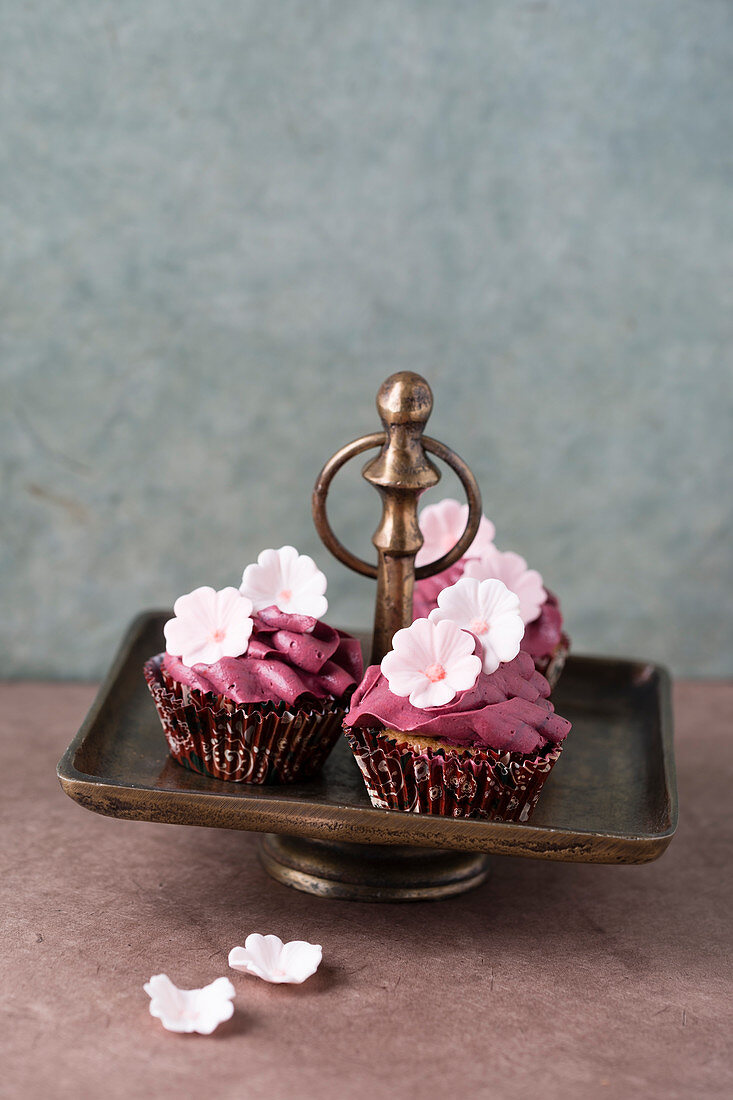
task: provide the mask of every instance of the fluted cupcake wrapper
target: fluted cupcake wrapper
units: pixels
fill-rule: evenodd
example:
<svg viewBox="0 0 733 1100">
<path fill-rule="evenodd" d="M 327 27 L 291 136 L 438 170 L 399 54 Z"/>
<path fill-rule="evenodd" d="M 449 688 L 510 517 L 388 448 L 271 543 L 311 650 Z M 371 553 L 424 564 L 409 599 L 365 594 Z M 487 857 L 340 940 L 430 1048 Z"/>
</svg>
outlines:
<svg viewBox="0 0 733 1100">
<path fill-rule="evenodd" d="M 536 755 L 496 752 L 490 749 L 473 749 L 464 753 L 428 749 L 420 753 L 406 743 L 388 736 L 381 730 L 357 727 L 344 730 L 365 781 L 372 804 L 377 808 L 460 817 L 508 821 L 527 821 L 538 800 L 543 785 L 561 753 L 562 744 L 550 746 Z"/>
<path fill-rule="evenodd" d="M 339 738 L 346 707 L 334 701 L 290 709 L 283 703 L 277 705 L 266 703 L 241 706 L 212 693 L 204 693 L 175 681 L 162 669 L 162 654 L 145 662 L 144 674 L 161 721 L 171 755 L 180 764 L 198 773 L 227 781 L 256 784 L 290 783 L 310 778 L 319 771 Z"/>
</svg>

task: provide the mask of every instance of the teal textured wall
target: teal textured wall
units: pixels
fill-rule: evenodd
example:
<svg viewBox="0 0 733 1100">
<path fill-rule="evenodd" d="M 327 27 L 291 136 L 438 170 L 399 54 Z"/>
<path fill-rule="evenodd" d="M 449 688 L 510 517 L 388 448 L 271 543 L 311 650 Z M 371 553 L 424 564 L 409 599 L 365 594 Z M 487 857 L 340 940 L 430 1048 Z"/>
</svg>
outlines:
<svg viewBox="0 0 733 1100">
<path fill-rule="evenodd" d="M 141 607 L 166 604 L 198 583 L 232 584 L 261 547 L 294 541 L 330 573 L 331 620 L 356 626 L 371 619 L 372 584 L 350 576 L 319 547 L 309 516 L 309 492 L 320 465 L 339 444 L 376 427 L 373 398 L 381 379 L 398 368 L 422 371 L 436 391 L 431 433 L 457 448 L 477 472 L 500 547 L 520 549 L 560 594 L 577 649 L 638 655 L 670 663 L 677 674 L 733 674 L 732 461 L 733 367 L 733 5 L 723 0 L 561 0 L 539 3 L 379 0 L 375 2 L 52 0 L 7 6 L 2 16 L 0 186 L 2 553 L 2 675 L 96 676 L 105 668 L 127 620 Z M 335 496 L 332 515 L 344 539 L 367 553 L 378 507 L 356 471 Z"/>
</svg>

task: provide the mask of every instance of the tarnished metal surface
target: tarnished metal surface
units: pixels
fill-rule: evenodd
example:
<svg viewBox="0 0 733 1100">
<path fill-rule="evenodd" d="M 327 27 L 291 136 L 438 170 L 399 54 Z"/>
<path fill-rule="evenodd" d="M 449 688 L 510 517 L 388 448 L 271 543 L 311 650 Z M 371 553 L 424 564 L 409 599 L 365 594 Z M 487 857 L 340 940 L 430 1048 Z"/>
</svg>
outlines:
<svg viewBox="0 0 733 1100">
<path fill-rule="evenodd" d="M 371 663 L 378 663 L 390 647 L 394 633 L 411 622 L 414 581 L 437 573 L 453 564 L 469 547 L 477 532 L 481 516 L 481 497 L 477 482 L 466 463 L 445 445 L 422 434 L 433 407 L 433 397 L 428 383 L 419 374 L 406 371 L 391 375 L 381 386 L 377 396 L 377 407 L 384 430 L 356 440 L 340 449 L 326 464 L 319 475 L 313 493 L 313 517 L 318 532 L 327 548 L 343 563 L 357 572 L 377 579 Z M 326 499 L 331 481 L 340 468 L 353 457 L 379 445 L 381 453 L 365 465 L 362 474 L 379 492 L 382 500 L 382 517 L 372 539 L 378 553 L 378 565 L 365 562 L 349 551 L 334 535 L 327 518 Z M 461 480 L 466 493 L 469 510 L 466 528 L 455 546 L 435 562 L 415 569 L 415 557 L 423 542 L 417 518 L 419 495 L 439 482 L 441 474 L 425 452 L 431 453 L 449 465 Z"/>
<path fill-rule="evenodd" d="M 371 806 L 362 779 L 345 740 L 337 745 L 319 778 L 296 785 L 253 787 L 210 779 L 181 768 L 170 759 L 161 726 L 142 673 L 143 662 L 162 645 L 162 627 L 170 612 L 145 612 L 134 623 L 86 721 L 59 764 L 59 778 L 67 794 L 85 807 L 109 816 L 256 831 L 355 844 L 392 845 L 468 851 L 576 862 L 643 863 L 658 858 L 668 846 L 678 824 L 668 677 L 663 669 L 643 662 L 571 656 L 553 698 L 559 711 L 574 723 L 571 734 L 529 823 L 504 823 L 377 810 Z"/>
</svg>

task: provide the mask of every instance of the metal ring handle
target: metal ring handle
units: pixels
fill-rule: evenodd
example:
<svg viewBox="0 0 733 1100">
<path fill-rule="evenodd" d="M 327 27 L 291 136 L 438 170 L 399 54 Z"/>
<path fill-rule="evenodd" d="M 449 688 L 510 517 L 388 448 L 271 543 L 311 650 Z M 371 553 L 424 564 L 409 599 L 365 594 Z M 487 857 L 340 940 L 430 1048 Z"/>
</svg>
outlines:
<svg viewBox="0 0 733 1100">
<path fill-rule="evenodd" d="M 415 568 L 415 579 L 420 580 L 434 575 L 450 567 L 467 551 L 477 535 L 482 514 L 482 504 L 479 486 L 471 470 L 463 460 L 445 445 L 429 437 L 423 437 L 422 442 L 425 450 L 439 458 L 452 468 L 460 480 L 466 494 L 468 509 L 467 523 L 462 535 L 452 549 L 435 561 L 419 567 Z"/>
<path fill-rule="evenodd" d="M 346 548 L 333 532 L 328 519 L 326 507 L 326 496 L 333 477 L 348 461 L 367 450 L 384 445 L 386 438 L 386 432 L 378 432 L 358 439 L 344 446 L 329 459 L 318 476 L 312 495 L 312 514 L 317 531 L 324 544 L 336 558 L 349 568 L 358 573 L 375 579 L 378 574 L 377 566 L 361 559 Z M 414 574 L 417 581 L 447 569 L 463 555 L 472 543 L 478 531 L 481 517 L 481 495 L 476 479 L 467 464 L 442 443 L 424 435 L 421 440 L 425 450 L 439 458 L 452 468 L 463 485 L 468 505 L 468 516 L 466 526 L 460 538 L 451 550 L 435 561 L 416 568 Z"/>
<path fill-rule="evenodd" d="M 377 566 L 364 561 L 346 548 L 334 534 L 328 520 L 326 509 L 326 496 L 332 479 L 346 462 L 367 450 L 385 444 L 386 432 L 377 432 L 354 441 L 344 446 L 329 459 L 319 474 L 313 491 L 312 502 L 313 519 L 318 533 L 324 544 L 338 560 L 359 574 L 376 578 L 378 573 Z"/>
</svg>

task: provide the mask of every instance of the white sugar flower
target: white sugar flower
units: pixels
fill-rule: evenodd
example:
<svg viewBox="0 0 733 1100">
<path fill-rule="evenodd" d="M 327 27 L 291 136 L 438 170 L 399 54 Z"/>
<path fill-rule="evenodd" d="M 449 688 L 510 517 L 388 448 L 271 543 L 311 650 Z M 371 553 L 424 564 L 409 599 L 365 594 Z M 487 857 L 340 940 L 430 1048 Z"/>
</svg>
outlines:
<svg viewBox="0 0 733 1100">
<path fill-rule="evenodd" d="M 236 947 L 230 951 L 228 959 L 230 967 L 243 972 L 253 974 L 270 983 L 284 983 L 299 984 L 315 973 L 322 960 L 322 946 L 304 941 L 292 941 L 284 944 L 278 936 L 253 933 L 247 937 L 244 948 Z"/>
<path fill-rule="evenodd" d="M 217 591 L 204 585 L 177 599 L 174 605 L 174 617 L 164 625 L 167 653 L 180 657 L 184 665 L 191 667 L 196 664 L 210 665 L 225 657 L 237 657 L 246 653 L 253 627 L 251 600 L 241 595 L 236 588 L 230 587 Z"/>
<path fill-rule="evenodd" d="M 279 549 L 266 549 L 259 554 L 257 562 L 246 566 L 239 591 L 252 600 L 256 612 L 273 605 L 283 612 L 320 618 L 326 613 L 328 604 L 324 594 L 327 586 L 327 579 L 309 556 L 301 555 L 293 546 L 284 546 Z"/>
<path fill-rule="evenodd" d="M 417 619 L 411 626 L 397 631 L 392 640 L 393 649 L 382 660 L 380 667 L 392 693 L 401 697 L 408 697 L 412 705 L 421 709 L 440 706 L 450 702 L 458 692 L 468 690 L 474 686 L 481 670 L 481 659 L 474 654 L 475 642 L 473 637 L 454 623 L 448 621 L 435 623 L 425 619 Z"/>
<path fill-rule="evenodd" d="M 151 999 L 149 1009 L 152 1016 L 160 1019 L 164 1027 L 169 1031 L 188 1033 L 195 1032 L 206 1035 L 211 1034 L 219 1024 L 232 1017 L 234 1010 L 232 999 L 235 995 L 234 987 L 227 977 L 221 977 L 202 989 L 181 990 L 163 973 L 151 977 L 143 988 Z"/>
<path fill-rule="evenodd" d="M 468 504 L 461 504 L 453 498 L 447 498 L 437 503 L 426 507 L 419 514 L 419 525 L 425 541 L 416 556 L 416 565 L 427 564 L 440 558 L 455 545 L 465 529 L 468 517 Z M 478 556 L 487 548 L 493 545 L 495 530 L 493 523 L 482 515 L 477 534 L 466 555 Z"/>
<path fill-rule="evenodd" d="M 522 620 L 526 625 L 539 617 L 542 605 L 548 600 L 540 572 L 528 568 L 526 560 L 518 554 L 512 551 L 502 552 L 493 546 L 484 550 L 478 559 L 467 564 L 463 575 L 481 580 L 492 578 L 500 580 L 519 597 Z"/>
<path fill-rule="evenodd" d="M 463 576 L 453 585 L 442 590 L 438 597 L 438 607 L 430 612 L 429 622 L 440 625 L 450 622 L 469 631 L 480 639 L 483 650 L 483 671 L 489 674 L 495 672 L 500 663 L 509 661 L 517 657 L 524 632 L 524 627 L 519 610 L 519 598 L 500 581 L 495 579 L 481 581 Z"/>
</svg>

